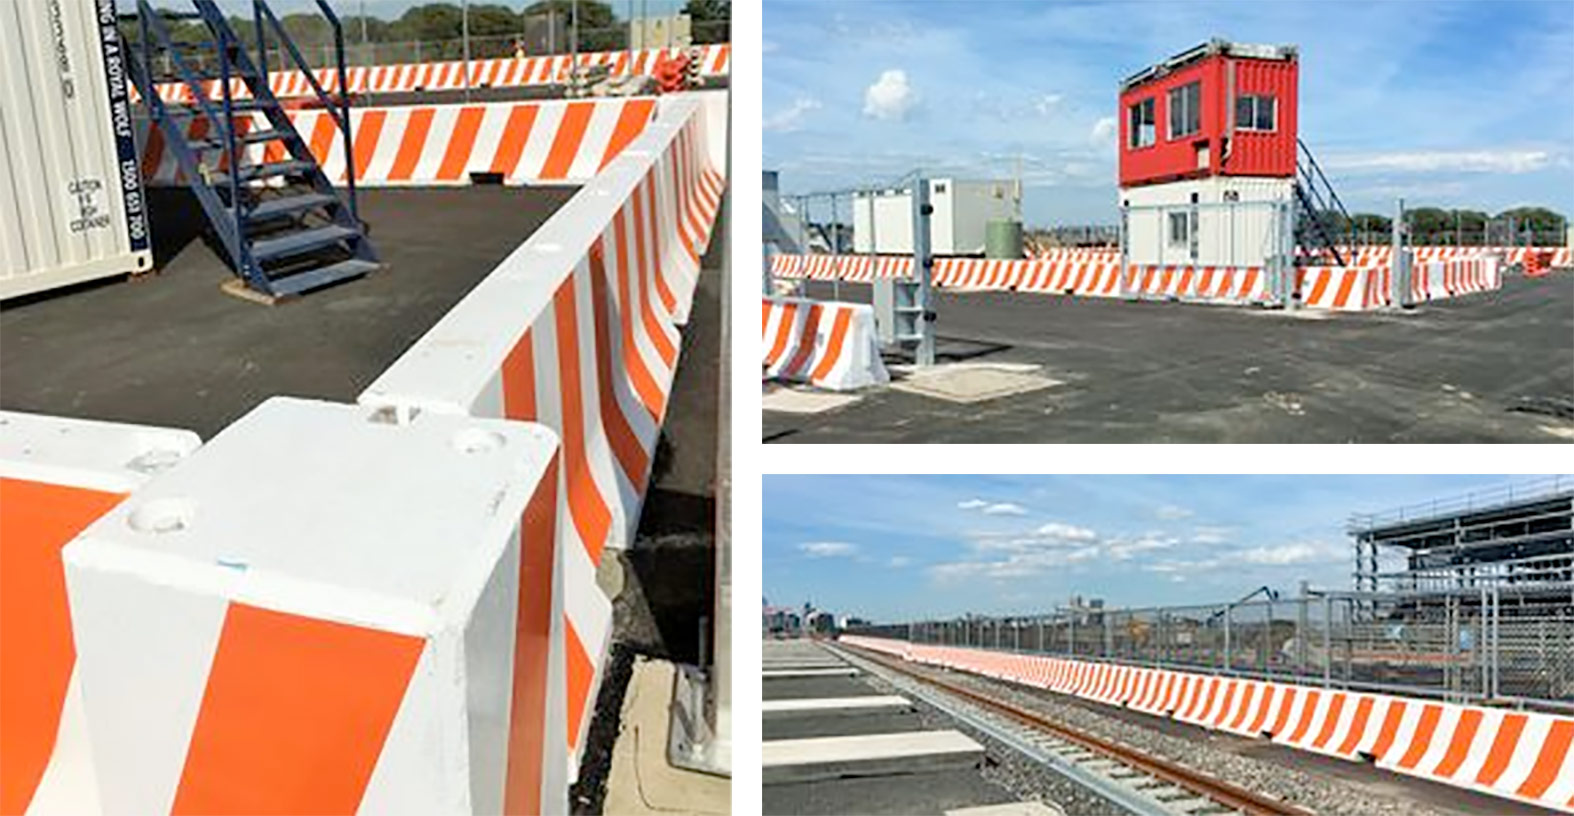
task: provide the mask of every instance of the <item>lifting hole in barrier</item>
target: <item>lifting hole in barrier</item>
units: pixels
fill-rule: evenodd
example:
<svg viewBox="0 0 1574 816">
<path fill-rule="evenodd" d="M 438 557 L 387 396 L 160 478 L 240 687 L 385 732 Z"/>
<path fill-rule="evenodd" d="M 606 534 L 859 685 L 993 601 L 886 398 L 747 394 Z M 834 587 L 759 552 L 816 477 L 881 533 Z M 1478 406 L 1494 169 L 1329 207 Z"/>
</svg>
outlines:
<svg viewBox="0 0 1574 816">
<path fill-rule="evenodd" d="M 196 509 L 195 502 L 188 499 L 169 498 L 153 500 L 133 510 L 128 518 L 128 525 L 137 532 L 155 534 L 175 532 L 189 528 L 194 521 Z"/>
<path fill-rule="evenodd" d="M 468 174 L 472 184 L 477 185 L 484 185 L 501 186 L 504 182 L 504 174 L 500 172 L 486 171 L 475 171 Z"/>
<path fill-rule="evenodd" d="M 375 409 L 368 415 L 367 422 L 374 424 L 401 425 L 411 423 L 420 413 L 421 409 L 413 407 L 391 406 L 383 406 Z"/>
<path fill-rule="evenodd" d="M 466 429 L 455 434 L 452 443 L 454 448 L 460 452 L 469 454 L 490 452 L 503 447 L 506 441 L 502 435 L 495 432 L 478 429 Z"/>
</svg>

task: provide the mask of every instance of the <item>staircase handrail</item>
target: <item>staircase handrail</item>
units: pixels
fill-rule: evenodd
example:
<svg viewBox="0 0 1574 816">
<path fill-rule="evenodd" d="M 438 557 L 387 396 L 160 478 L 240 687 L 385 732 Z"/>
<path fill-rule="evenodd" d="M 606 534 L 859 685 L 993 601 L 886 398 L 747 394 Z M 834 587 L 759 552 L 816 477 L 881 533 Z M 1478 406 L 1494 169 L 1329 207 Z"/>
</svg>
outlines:
<svg viewBox="0 0 1574 816">
<path fill-rule="evenodd" d="M 341 22 L 325 0 L 316 0 L 316 4 L 333 28 L 337 63 L 338 87 L 340 94 L 337 106 L 318 81 L 314 73 L 273 11 L 264 0 L 253 0 L 258 29 L 259 45 L 266 66 L 266 46 L 261 22 L 265 20 L 274 31 L 301 72 L 329 115 L 333 117 L 343 136 L 348 196 L 348 201 L 352 217 L 359 221 L 357 200 L 355 187 L 356 171 L 350 123 L 349 93 L 344 55 L 344 40 Z M 263 75 L 266 84 L 268 74 L 264 71 Z"/>
<path fill-rule="evenodd" d="M 194 80 L 192 71 L 173 44 L 171 35 L 159 12 L 146 0 L 137 0 L 138 20 L 141 36 L 139 46 L 143 60 L 128 60 L 128 73 L 152 115 L 152 121 L 165 128 L 167 138 L 184 140 L 187 133 L 174 127 L 171 116 L 152 77 L 142 72 L 152 64 L 150 48 L 153 36 L 158 38 L 181 79 L 191 90 L 194 102 L 217 127 L 228 132 L 227 122 L 207 98 L 201 85 Z M 209 186 L 201 164 L 192 160 L 188 150 L 170 150 L 182 173 L 205 186 Z M 238 264 L 246 251 L 235 232 L 220 230 L 220 238 Z"/>
</svg>

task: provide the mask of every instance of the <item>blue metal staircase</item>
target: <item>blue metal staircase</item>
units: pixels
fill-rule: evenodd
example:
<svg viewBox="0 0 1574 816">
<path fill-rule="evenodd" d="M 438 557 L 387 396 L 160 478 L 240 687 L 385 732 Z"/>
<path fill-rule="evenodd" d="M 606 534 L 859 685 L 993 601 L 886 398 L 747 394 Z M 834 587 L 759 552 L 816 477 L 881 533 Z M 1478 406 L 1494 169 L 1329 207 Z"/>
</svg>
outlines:
<svg viewBox="0 0 1574 816">
<path fill-rule="evenodd" d="M 1296 198 L 1295 235 L 1298 262 L 1343 266 L 1352 254 L 1353 239 L 1350 216 L 1325 175 L 1305 144 L 1297 137 L 1297 171 L 1294 191 Z M 1330 218 L 1339 218 L 1339 224 L 1328 223 Z"/>
<path fill-rule="evenodd" d="M 326 0 L 315 0 L 335 32 L 339 96 L 329 97 L 265 0 L 252 2 L 257 44 L 255 61 L 214 0 L 192 0 L 193 12 L 156 11 L 147 0 L 137 0 L 137 13 L 121 18 L 136 25 L 138 35 L 128 70 L 185 183 L 196 196 L 233 270 L 248 288 L 271 298 L 283 298 L 364 275 L 381 265 L 357 212 L 354 159 L 345 76 L 342 27 Z M 305 75 L 325 111 L 341 131 L 347 170 L 345 191 L 336 190 L 268 85 L 269 47 L 286 54 Z M 170 20 L 200 21 L 212 39 L 199 42 L 177 42 L 170 31 Z M 170 103 L 159 98 L 157 84 L 176 81 L 188 88 L 191 103 Z M 211 100 L 208 84 L 216 81 L 223 93 Z M 232 87 L 236 79 L 248 90 L 238 99 Z"/>
</svg>

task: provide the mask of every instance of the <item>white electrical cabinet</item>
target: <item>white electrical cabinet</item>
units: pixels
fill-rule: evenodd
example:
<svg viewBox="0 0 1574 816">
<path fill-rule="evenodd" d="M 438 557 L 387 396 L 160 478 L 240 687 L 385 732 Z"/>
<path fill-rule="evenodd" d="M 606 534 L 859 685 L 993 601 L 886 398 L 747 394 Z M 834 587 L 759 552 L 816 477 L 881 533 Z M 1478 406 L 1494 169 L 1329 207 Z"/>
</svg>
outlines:
<svg viewBox="0 0 1574 816">
<path fill-rule="evenodd" d="M 931 222 L 931 252 L 936 255 L 951 256 L 983 255 L 985 247 L 986 225 L 990 220 L 1015 219 L 1019 195 L 1016 182 L 945 179 L 929 179 L 930 201 L 934 211 Z M 853 202 L 853 243 L 855 252 L 903 255 L 912 253 L 912 200 L 910 191 L 895 189 L 854 194 Z"/>
<path fill-rule="evenodd" d="M 0 299 L 32 293 L 105 276 L 149 269 L 152 262 L 149 228 L 127 86 L 126 53 L 118 36 L 115 0 L 8 0 L 0 3 Z"/>
</svg>

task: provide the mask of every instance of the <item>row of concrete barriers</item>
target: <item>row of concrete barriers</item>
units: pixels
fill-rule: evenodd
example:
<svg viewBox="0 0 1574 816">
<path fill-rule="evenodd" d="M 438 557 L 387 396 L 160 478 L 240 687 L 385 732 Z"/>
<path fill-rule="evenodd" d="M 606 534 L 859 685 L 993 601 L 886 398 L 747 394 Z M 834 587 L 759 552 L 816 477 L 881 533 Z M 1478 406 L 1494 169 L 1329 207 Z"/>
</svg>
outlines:
<svg viewBox="0 0 1574 816">
<path fill-rule="evenodd" d="M 652 76 L 663 59 L 675 58 L 688 49 L 673 47 L 626 51 L 589 52 L 573 56 L 566 54 L 531 57 L 515 57 L 350 67 L 346 69 L 346 84 L 351 94 L 435 92 L 482 88 L 523 87 L 562 84 L 568 79 L 571 66 L 593 67 L 606 66 L 612 76 Z M 269 89 L 280 99 L 310 98 L 316 94 L 305 72 L 294 69 L 269 72 Z M 730 43 L 694 46 L 700 52 L 698 67 L 700 76 L 717 77 L 730 74 Z M 185 83 L 171 82 L 158 85 L 158 97 L 167 102 L 189 102 L 195 96 Z M 314 70 L 311 77 L 328 93 L 338 93 L 338 73 L 334 67 Z M 223 83 L 210 79 L 202 84 L 205 97 L 212 100 L 223 99 Z M 249 98 L 250 94 L 242 80 L 234 79 L 230 88 L 232 98 Z M 132 89 L 133 102 L 139 98 Z"/>
<path fill-rule="evenodd" d="M 583 183 L 594 177 L 640 134 L 655 115 L 657 99 L 650 96 L 591 100 L 400 106 L 352 109 L 351 115 L 356 182 L 364 187 L 466 185 L 486 176 L 506 185 Z M 343 181 L 348 176 L 344 142 L 331 113 L 321 110 L 299 110 L 287 114 L 330 180 Z M 144 180 L 151 186 L 180 186 L 185 183 L 174 154 L 165 149 L 163 132 L 138 122 Z M 243 166 L 286 159 L 281 142 L 247 146 L 241 153 Z M 209 120 L 195 116 L 186 127 L 189 140 L 201 143 L 208 135 Z M 237 136 L 267 127 L 266 119 L 259 114 L 238 121 Z M 203 157 L 203 164 L 227 167 L 222 148 L 213 147 Z"/>
<path fill-rule="evenodd" d="M 612 602 L 596 580 L 602 558 L 633 537 L 681 346 L 681 332 L 725 184 L 726 93 L 664 96 L 651 123 L 543 227 L 511 255 L 349 406 L 275 396 L 201 446 L 189 432 L 15 414 L 0 415 L 5 660 L 0 663 L 0 714 L 7 722 L 0 759 L 0 812 L 565 812 L 609 646 Z"/>
<path fill-rule="evenodd" d="M 1275 743 L 1353 761 L 1371 760 L 1381 768 L 1574 814 L 1574 719 L 1551 714 L 1514 711 L 1304 685 L 1053 657 L 844 635 L 842 642 L 914 661 L 972 672 L 1246 736 L 1270 738 Z"/>
<path fill-rule="evenodd" d="M 1057 256 L 1023 259 L 936 258 L 933 281 L 936 287 L 961 291 L 1010 291 L 1092 297 L 1177 299 L 1218 304 L 1263 304 L 1274 299 L 1266 273 L 1259 267 L 1125 265 L 1123 269 L 1117 252 L 1069 251 Z M 1302 306 L 1330 310 L 1363 310 L 1397 305 L 1389 287 L 1392 265 L 1309 267 L 1298 269 L 1294 289 Z M 1501 257 L 1490 253 L 1418 260 L 1412 266 L 1410 304 L 1495 290 L 1501 287 Z M 911 276 L 912 257 L 777 254 L 771 258 L 772 274 L 779 278 L 863 282 Z"/>
</svg>

